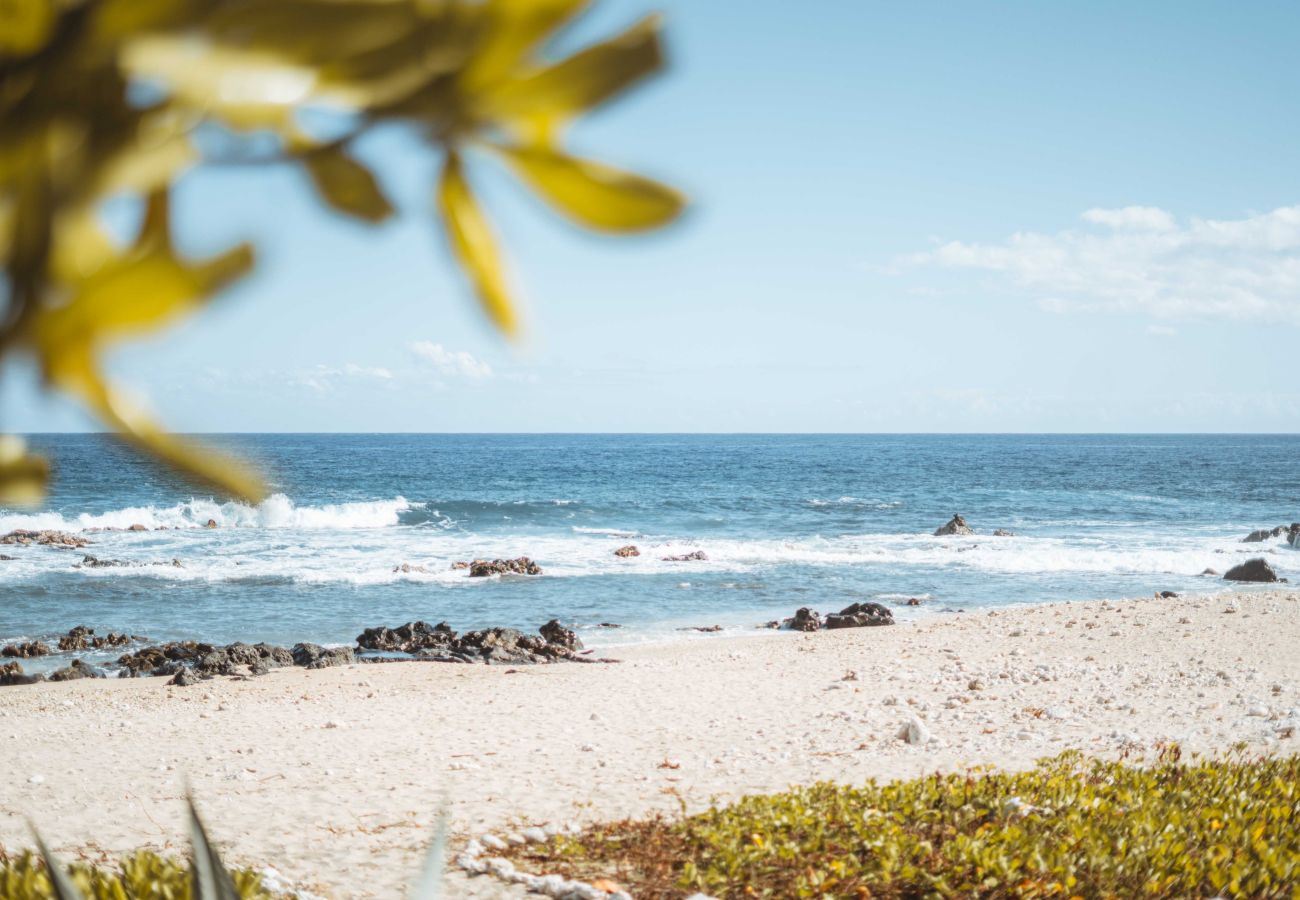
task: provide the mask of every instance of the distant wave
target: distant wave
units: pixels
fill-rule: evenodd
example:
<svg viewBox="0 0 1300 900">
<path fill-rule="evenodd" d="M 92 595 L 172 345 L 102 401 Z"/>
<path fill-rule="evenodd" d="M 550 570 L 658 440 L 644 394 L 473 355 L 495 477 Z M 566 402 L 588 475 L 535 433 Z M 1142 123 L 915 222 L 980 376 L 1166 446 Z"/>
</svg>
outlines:
<svg viewBox="0 0 1300 900">
<path fill-rule="evenodd" d="M 607 529 L 578 526 L 572 526 L 572 531 L 579 534 L 594 535 L 627 538 L 631 538 L 640 536 L 640 532 L 633 530 Z"/>
<path fill-rule="evenodd" d="M 898 508 L 903 505 L 901 501 L 889 501 L 873 498 L 861 498 L 850 496 L 842 496 L 833 500 L 817 498 L 812 498 L 806 501 L 809 506 L 816 507 L 846 506 L 851 507 L 882 510 Z"/>
<path fill-rule="evenodd" d="M 400 525 L 402 513 L 412 509 L 412 504 L 400 496 L 387 500 L 354 502 L 300 507 L 283 494 L 274 494 L 256 506 L 235 502 L 218 503 L 212 500 L 194 500 L 168 507 L 128 507 L 97 514 L 85 513 L 69 517 L 57 513 L 13 514 L 0 516 L 0 533 L 20 529 L 82 530 L 87 529 L 124 529 L 137 524 L 150 529 L 203 528 L 210 519 L 222 528 L 334 530 L 382 528 Z"/>
</svg>

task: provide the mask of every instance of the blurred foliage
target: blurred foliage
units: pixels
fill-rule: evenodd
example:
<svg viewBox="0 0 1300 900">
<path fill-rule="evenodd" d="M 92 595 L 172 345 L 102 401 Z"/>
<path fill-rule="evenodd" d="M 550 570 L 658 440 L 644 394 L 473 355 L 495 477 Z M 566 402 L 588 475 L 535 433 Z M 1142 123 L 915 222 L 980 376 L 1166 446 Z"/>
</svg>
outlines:
<svg viewBox="0 0 1300 900">
<path fill-rule="evenodd" d="M 822 783 L 768 796 L 755 796 L 675 822 L 660 818 L 593 827 L 579 836 L 509 850 L 527 871 L 557 871 L 569 877 L 614 879 L 639 898 L 679 897 L 697 891 L 721 898 L 865 897 L 1094 898 L 1180 897 L 1300 898 L 1300 757 L 1269 759 L 1230 758 L 1182 763 L 1173 747 L 1151 766 L 1088 759 L 1071 751 L 1025 772 L 950 774 L 858 787 Z"/>
<path fill-rule="evenodd" d="M 507 336 L 518 333 L 519 322 L 493 232 L 466 178 L 466 153 L 480 150 L 498 158 L 557 210 L 584 227 L 607 232 L 633 232 L 659 227 L 679 214 L 683 197 L 654 181 L 567 153 L 562 142 L 566 125 L 662 68 L 658 19 L 650 17 L 613 37 L 556 60 L 545 53 L 551 38 L 588 6 L 586 0 L 0 0 L 0 347 L 0 354 L 32 353 L 48 387 L 71 396 L 124 438 L 202 484 L 255 501 L 264 494 L 260 479 L 234 462 L 167 433 L 103 375 L 102 356 L 116 341 L 158 329 L 195 309 L 254 268 L 255 250 L 245 243 L 203 260 L 187 259 L 175 249 L 169 213 L 174 184 L 191 167 L 230 163 L 299 165 L 329 208 L 364 223 L 379 223 L 394 215 L 394 204 L 352 145 L 375 127 L 400 123 L 413 131 L 443 160 L 434 204 L 452 249 L 490 320 Z M 0 445 L 0 504 L 40 498 L 48 466 L 10 438 Z M 106 199 L 137 197 L 147 209 L 137 236 L 124 245 L 104 229 L 100 214 Z M 342 126 L 323 138 L 305 124 L 317 113 Z"/>
<path fill-rule="evenodd" d="M 161 856 L 149 851 L 140 851 L 113 866 L 93 866 L 83 863 L 74 864 L 68 872 L 68 879 L 81 896 L 93 900 L 124 900 L 128 898 L 167 898 L 171 900 L 189 900 L 193 899 L 191 864 L 184 860 Z M 0 858 L 0 896 L 9 900 L 47 900 L 58 897 L 44 862 L 35 853 L 25 853 L 8 859 Z M 238 897 L 248 900 L 268 900 L 274 895 L 262 888 L 260 876 L 250 871 L 243 870 L 230 873 Z"/>
</svg>

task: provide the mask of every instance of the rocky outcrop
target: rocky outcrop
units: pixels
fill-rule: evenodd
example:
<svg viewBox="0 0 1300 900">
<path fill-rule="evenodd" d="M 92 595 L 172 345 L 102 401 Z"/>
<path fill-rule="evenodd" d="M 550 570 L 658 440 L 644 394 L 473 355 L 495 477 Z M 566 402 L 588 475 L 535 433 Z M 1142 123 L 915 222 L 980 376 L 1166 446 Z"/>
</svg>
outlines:
<svg viewBox="0 0 1300 900">
<path fill-rule="evenodd" d="M 1239 582 L 1274 583 L 1282 581 L 1267 561 L 1262 558 L 1254 558 L 1231 568 L 1223 576 L 1224 580 Z"/>
<path fill-rule="evenodd" d="M 895 624 L 891 610 L 881 604 L 873 602 L 855 603 L 842 610 L 837 614 L 827 615 L 824 622 L 824 628 L 830 629 L 891 625 Z"/>
<path fill-rule="evenodd" d="M 456 633 L 445 621 L 432 626 L 422 621 L 415 621 L 395 628 L 379 627 L 366 629 L 356 640 L 359 648 L 365 650 L 414 654 L 426 650 L 447 646 L 456 640 Z"/>
<path fill-rule="evenodd" d="M 318 669 L 349 664 L 355 661 L 353 650 L 348 647 L 324 648 L 319 645 L 310 643 L 297 643 L 292 650 L 292 660 L 294 665 L 310 669 Z"/>
<path fill-rule="evenodd" d="M 1014 533 L 1008 530 L 999 528 L 993 532 L 993 536 L 998 537 L 1011 537 L 1015 536 Z"/>
<path fill-rule="evenodd" d="M 613 551 L 614 555 L 621 558 L 640 557 L 640 550 L 634 545 L 625 545 Z"/>
<path fill-rule="evenodd" d="M 86 678 L 102 679 L 107 677 L 106 671 L 79 659 L 74 659 L 68 667 L 53 672 L 48 675 L 48 681 L 57 682 L 75 680 Z"/>
<path fill-rule="evenodd" d="M 455 570 L 464 570 L 470 568 L 470 563 L 467 561 L 455 561 L 451 563 L 450 569 Z"/>
<path fill-rule="evenodd" d="M 1261 529 L 1253 531 L 1241 540 L 1247 543 L 1262 542 L 1278 538 L 1284 538 L 1290 543 L 1294 543 L 1297 535 L 1300 535 L 1300 521 L 1286 525 L 1280 525 L 1270 529 Z"/>
<path fill-rule="evenodd" d="M 218 524 L 215 519 L 210 518 L 205 524 L 204 528 L 210 529 L 214 529 L 218 528 Z"/>
<path fill-rule="evenodd" d="M 672 555 L 661 558 L 661 561 L 672 562 L 707 561 L 708 558 L 704 551 L 698 550 L 689 553 L 677 555 Z"/>
<path fill-rule="evenodd" d="M 395 575 L 398 571 L 405 575 L 410 575 L 414 574 L 427 575 L 432 574 L 423 566 L 417 566 L 410 563 L 403 563 L 399 566 L 393 566 L 393 571 Z"/>
<path fill-rule="evenodd" d="M 528 575 L 542 575 L 542 568 L 526 556 L 513 559 L 475 560 L 469 564 L 469 577 L 487 577 L 493 575 L 511 574 Z"/>
<path fill-rule="evenodd" d="M 782 627 L 803 632 L 814 632 L 820 630 L 822 622 L 820 613 L 808 607 L 804 607 L 797 610 L 793 617 L 783 620 Z"/>
<path fill-rule="evenodd" d="M 130 636 L 123 633 L 111 632 L 103 636 L 96 636 L 93 629 L 86 626 L 76 626 L 58 640 L 58 649 L 63 652 L 89 650 L 95 650 L 127 646 L 134 641 L 143 641 L 148 639 L 137 636 Z"/>
<path fill-rule="evenodd" d="M 0 686 L 12 686 L 33 684 L 44 680 L 43 676 L 35 674 L 26 674 L 20 663 L 13 662 L 0 665 Z"/>
<path fill-rule="evenodd" d="M 9 644 L 0 649 L 0 657 L 25 659 L 49 655 L 53 652 L 49 646 L 41 640 Z"/>
<path fill-rule="evenodd" d="M 119 674 L 123 677 L 176 675 L 185 670 L 195 680 L 203 680 L 219 675 L 242 677 L 249 675 L 260 675 L 272 669 L 293 665 L 294 657 L 285 648 L 263 643 L 252 645 L 239 642 L 222 647 L 204 643 L 184 641 L 143 648 L 137 652 L 120 657 L 117 662 L 123 668 Z"/>
<path fill-rule="evenodd" d="M 959 514 L 954 514 L 948 523 L 940 527 L 933 532 L 934 536 L 973 535 L 976 533 L 967 524 L 963 517 Z"/>
<path fill-rule="evenodd" d="M 538 632 L 550 644 L 561 647 L 571 652 L 575 652 L 583 649 L 583 644 L 574 630 L 565 627 L 555 618 L 542 625 Z"/>
<path fill-rule="evenodd" d="M 26 530 L 20 529 L 12 531 L 0 538 L 0 544 L 42 545 L 79 548 L 87 545 L 91 542 L 79 535 L 53 530 Z"/>
</svg>

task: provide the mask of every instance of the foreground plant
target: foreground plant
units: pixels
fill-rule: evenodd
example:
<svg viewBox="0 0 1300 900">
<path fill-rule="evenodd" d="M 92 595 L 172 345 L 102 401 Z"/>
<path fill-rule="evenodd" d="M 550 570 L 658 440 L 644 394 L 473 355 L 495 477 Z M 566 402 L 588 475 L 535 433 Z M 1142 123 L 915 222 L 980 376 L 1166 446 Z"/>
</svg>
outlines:
<svg viewBox="0 0 1300 900">
<path fill-rule="evenodd" d="M 675 821 L 659 818 L 594 827 L 579 836 L 512 850 L 522 868 L 587 879 L 611 877 L 638 898 L 679 898 L 697 891 L 716 897 L 1024 897 L 1195 897 L 1292 898 L 1300 896 L 1300 757 L 1256 759 L 1233 758 L 1180 763 L 1175 750 L 1150 767 L 1088 759 L 1071 751 L 1026 772 L 957 774 L 854 787 L 824 783 L 769 796 L 747 797 L 732 805 Z"/>
<path fill-rule="evenodd" d="M 270 900 L 278 895 L 264 886 L 260 874 L 247 870 L 229 871 L 221 860 L 192 801 L 187 801 L 189 830 L 192 854 L 188 863 L 143 850 L 123 860 L 116 869 L 75 863 L 67 872 L 37 835 L 38 854 L 27 852 L 10 859 L 0 849 L 0 898 L 7 900 L 175 900 Z M 411 900 L 437 900 L 441 896 L 446 847 L 446 816 L 440 818 L 434 839 L 410 895 Z"/>
<path fill-rule="evenodd" d="M 367 224 L 383 222 L 395 211 L 375 174 L 353 153 L 354 144 L 377 127 L 401 125 L 443 156 L 435 204 L 455 255 L 493 324 L 509 336 L 520 327 L 496 241 L 465 174 L 467 157 L 478 150 L 499 158 L 556 209 L 584 227 L 609 232 L 633 232 L 663 226 L 681 211 L 681 195 L 654 181 L 567 153 L 562 144 L 566 125 L 662 68 L 658 19 L 648 18 L 620 34 L 557 61 L 544 54 L 549 40 L 588 5 L 587 0 L 5 0 L 0 9 L 0 358 L 21 351 L 35 356 L 47 387 L 71 396 L 124 438 L 202 484 L 255 501 L 263 495 L 262 481 L 236 463 L 167 433 L 103 375 L 104 350 L 124 338 L 153 331 L 193 311 L 254 268 L 254 248 L 244 243 L 204 260 L 186 259 L 174 248 L 170 209 L 175 182 L 193 167 L 231 162 L 300 166 L 329 208 Z M 40 498 L 49 467 L 12 437 L 0 441 L 0 505 Z M 123 244 L 98 218 L 106 199 L 134 197 L 147 209 L 137 236 Z"/>
</svg>

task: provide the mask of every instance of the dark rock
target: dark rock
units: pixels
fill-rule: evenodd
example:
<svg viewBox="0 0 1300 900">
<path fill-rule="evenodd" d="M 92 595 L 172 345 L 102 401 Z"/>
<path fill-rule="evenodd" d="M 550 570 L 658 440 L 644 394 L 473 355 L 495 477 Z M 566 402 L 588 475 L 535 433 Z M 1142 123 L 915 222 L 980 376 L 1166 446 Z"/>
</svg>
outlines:
<svg viewBox="0 0 1300 900">
<path fill-rule="evenodd" d="M 474 560 L 469 567 L 469 577 L 487 577 L 493 575 L 509 574 L 530 575 L 542 575 L 542 569 L 528 557 L 521 557 L 514 559 Z"/>
<path fill-rule="evenodd" d="M 600 622 L 597 627 L 606 628 L 619 628 L 623 627 L 621 624 L 605 622 Z"/>
<path fill-rule="evenodd" d="M 104 671 L 79 659 L 74 659 L 68 667 L 55 671 L 48 676 L 49 681 L 56 682 L 90 678 L 100 679 L 108 677 Z"/>
<path fill-rule="evenodd" d="M 356 638 L 359 649 L 389 652 L 416 653 L 428 649 L 448 646 L 456 640 L 457 634 L 444 622 L 432 626 L 422 621 L 414 621 L 396 628 L 379 627 L 367 629 Z"/>
<path fill-rule="evenodd" d="M 12 531 L 0 538 L 0 544 L 43 545 L 50 545 L 76 548 L 85 546 L 91 542 L 78 535 L 52 530 L 26 530 L 20 529 Z"/>
<path fill-rule="evenodd" d="M 722 626 L 718 625 L 713 625 L 709 626 L 696 626 L 680 628 L 679 631 L 692 631 L 704 633 L 714 633 L 723 631 Z"/>
<path fill-rule="evenodd" d="M 0 561 L 12 561 L 16 560 L 16 557 L 9 556 L 4 554 L 0 554 Z"/>
<path fill-rule="evenodd" d="M 967 524 L 963 517 L 959 514 L 954 514 L 951 520 L 947 523 L 934 531 L 934 536 L 969 535 L 976 534 Z"/>
<path fill-rule="evenodd" d="M 1157 597 L 1161 599 L 1175 599 L 1179 597 L 1178 593 L 1166 590 L 1157 593 Z"/>
<path fill-rule="evenodd" d="M 218 524 L 215 520 L 210 518 L 206 523 L 204 527 L 210 529 L 214 529 L 218 527 Z"/>
<path fill-rule="evenodd" d="M 143 532 L 149 529 L 144 525 L 139 523 L 135 523 L 130 526 L 125 530 L 133 532 Z"/>
<path fill-rule="evenodd" d="M 771 620 L 758 627 L 769 629 L 778 629 L 782 626 L 780 620 Z"/>
<path fill-rule="evenodd" d="M 820 613 L 808 607 L 798 609 L 794 616 L 783 621 L 783 627 L 804 632 L 814 632 L 820 630 L 822 623 Z"/>
<path fill-rule="evenodd" d="M 86 626 L 78 626 L 72 629 L 58 640 L 58 649 L 63 652 L 111 648 L 127 646 L 132 642 L 133 638 L 123 633 L 111 632 L 104 636 L 96 636 L 93 629 Z"/>
<path fill-rule="evenodd" d="M 470 563 L 467 561 L 453 561 L 450 566 L 451 570 L 464 570 L 470 568 Z"/>
<path fill-rule="evenodd" d="M 1008 530 L 999 528 L 993 532 L 993 536 L 1002 537 L 1008 537 L 1015 536 L 1014 533 Z"/>
<path fill-rule="evenodd" d="M 1248 536 L 1243 539 L 1243 542 L 1264 542 L 1275 536 L 1269 529 L 1259 529 L 1251 532 Z"/>
<path fill-rule="evenodd" d="M 891 610 L 881 604 L 873 602 L 867 603 L 855 603 L 840 611 L 840 613 L 826 616 L 824 627 L 828 629 L 891 625 L 895 624 Z"/>
<path fill-rule="evenodd" d="M 341 647 L 327 649 L 313 643 L 298 643 L 292 649 L 292 657 L 294 665 L 300 666 L 310 669 L 317 669 L 354 663 L 354 654 L 351 648 Z"/>
<path fill-rule="evenodd" d="M 101 559 L 88 554 L 83 556 L 82 562 L 75 567 L 80 568 L 96 568 L 119 567 L 128 567 L 136 564 L 127 561 L 108 559 Z"/>
<path fill-rule="evenodd" d="M 551 644 L 542 637 L 527 635 L 511 628 L 491 628 L 467 633 L 456 644 L 455 653 L 472 661 L 480 661 L 487 664 L 528 664 L 570 658 L 573 654 L 563 647 Z"/>
<path fill-rule="evenodd" d="M 920 606 L 922 603 L 921 599 L 916 597 L 912 597 L 907 600 L 905 605 L 910 606 Z"/>
<path fill-rule="evenodd" d="M 53 652 L 49 646 L 40 640 L 9 644 L 0 649 L 0 657 L 19 658 L 31 658 L 48 655 Z"/>
<path fill-rule="evenodd" d="M 0 665 L 0 686 L 12 686 L 33 684 L 44 680 L 43 676 L 35 674 L 26 674 L 20 663 L 13 662 Z"/>
<path fill-rule="evenodd" d="M 709 557 L 702 551 L 698 550 L 693 552 L 679 555 L 674 555 L 661 558 L 661 561 L 674 562 L 707 561 Z"/>
<path fill-rule="evenodd" d="M 617 549 L 613 552 L 615 556 L 623 558 L 636 557 L 640 555 L 639 549 L 634 545 L 627 545 Z"/>
<path fill-rule="evenodd" d="M 192 670 L 188 668 L 181 668 L 168 682 L 169 685 L 188 687 L 208 679 L 196 673 Z"/>
<path fill-rule="evenodd" d="M 1219 575 L 1218 571 L 1212 568 L 1207 568 L 1200 573 L 1203 576 L 1215 576 Z"/>
<path fill-rule="evenodd" d="M 1233 567 L 1224 574 L 1224 580 L 1243 582 L 1276 583 L 1281 580 L 1267 561 L 1262 558 L 1255 558 Z"/>
<path fill-rule="evenodd" d="M 561 647 L 571 652 L 583 650 L 583 644 L 575 632 L 563 626 L 558 620 L 552 619 L 539 628 L 540 635 L 550 644 Z"/>
</svg>

